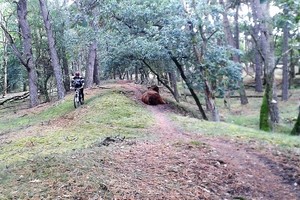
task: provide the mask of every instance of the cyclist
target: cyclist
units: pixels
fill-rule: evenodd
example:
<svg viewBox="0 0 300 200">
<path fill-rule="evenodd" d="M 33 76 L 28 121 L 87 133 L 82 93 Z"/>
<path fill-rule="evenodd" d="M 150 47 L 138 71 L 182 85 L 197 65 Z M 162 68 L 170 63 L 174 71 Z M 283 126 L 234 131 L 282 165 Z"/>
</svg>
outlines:
<svg viewBox="0 0 300 200">
<path fill-rule="evenodd" d="M 79 92 L 79 96 L 83 97 L 82 98 L 81 101 L 83 105 L 84 101 L 84 94 L 83 89 L 84 83 L 84 79 L 81 75 L 80 77 L 80 73 L 78 70 L 76 73 L 75 71 L 75 76 L 73 77 L 71 81 L 72 87 L 76 88 L 74 89 L 80 88 Z"/>
</svg>

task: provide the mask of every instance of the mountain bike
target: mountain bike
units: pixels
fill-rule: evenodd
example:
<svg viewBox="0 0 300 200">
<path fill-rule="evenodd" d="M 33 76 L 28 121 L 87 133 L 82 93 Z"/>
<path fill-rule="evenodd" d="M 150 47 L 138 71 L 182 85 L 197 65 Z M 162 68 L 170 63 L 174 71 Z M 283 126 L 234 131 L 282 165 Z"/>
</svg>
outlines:
<svg viewBox="0 0 300 200">
<path fill-rule="evenodd" d="M 75 88 L 74 103 L 74 107 L 77 108 L 81 105 L 83 104 L 82 94 L 80 93 L 80 89 L 82 88 Z"/>
</svg>

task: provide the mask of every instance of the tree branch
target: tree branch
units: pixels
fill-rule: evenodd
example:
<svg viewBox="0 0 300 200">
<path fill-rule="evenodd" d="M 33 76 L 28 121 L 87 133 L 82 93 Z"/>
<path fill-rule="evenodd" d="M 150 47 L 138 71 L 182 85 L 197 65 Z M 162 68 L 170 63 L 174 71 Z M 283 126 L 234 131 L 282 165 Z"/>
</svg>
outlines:
<svg viewBox="0 0 300 200">
<path fill-rule="evenodd" d="M 275 64 L 275 66 L 278 65 L 279 62 L 283 56 L 289 53 L 292 49 L 291 47 L 290 49 L 289 49 L 285 52 L 282 54 L 281 55 L 276 61 Z"/>
<path fill-rule="evenodd" d="M 15 55 L 25 67 L 29 72 L 30 69 L 28 65 L 29 60 L 25 61 L 23 57 L 22 58 L 22 53 L 20 52 L 16 46 L 12 37 L 8 31 L 2 23 L 0 21 L 0 25 L 5 34 L 5 36 L 9 42 L 9 43 L 13 50 Z"/>
<path fill-rule="evenodd" d="M 259 47 L 258 43 L 254 35 L 252 35 L 254 34 L 250 32 L 250 34 L 257 48 L 256 48 L 260 55 L 263 61 L 264 63 L 265 61 L 265 59 L 261 50 Z"/>
<path fill-rule="evenodd" d="M 207 39 L 207 41 L 217 32 L 219 31 L 217 30 L 216 30 L 212 33 L 211 34 Z"/>
</svg>

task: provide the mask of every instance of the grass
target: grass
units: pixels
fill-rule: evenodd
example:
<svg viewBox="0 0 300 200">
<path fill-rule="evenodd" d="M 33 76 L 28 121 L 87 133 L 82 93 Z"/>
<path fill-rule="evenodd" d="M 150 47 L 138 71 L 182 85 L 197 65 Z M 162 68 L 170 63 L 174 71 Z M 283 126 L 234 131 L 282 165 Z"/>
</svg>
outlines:
<svg viewBox="0 0 300 200">
<path fill-rule="evenodd" d="M 290 133 L 294 125 L 298 112 L 298 106 L 300 95 L 300 89 L 291 89 L 289 93 L 293 94 L 287 102 L 282 101 L 278 97 L 278 102 L 280 119 L 280 123 L 274 126 L 274 132 L 270 133 L 259 130 L 259 115 L 262 99 L 260 98 L 248 98 L 249 103 L 246 105 L 240 105 L 240 98 L 231 98 L 229 101 L 230 109 L 224 106 L 223 99 L 216 99 L 216 104 L 219 110 L 220 115 L 223 122 L 217 123 L 196 119 L 194 117 L 199 116 L 199 112 L 196 106 L 187 105 L 185 102 L 177 103 L 171 100 L 171 105 L 181 112 L 190 117 L 185 117 L 174 114 L 171 115 L 172 118 L 188 131 L 192 131 L 196 133 L 209 135 L 212 136 L 218 136 L 237 137 L 245 140 L 256 139 L 269 142 L 269 143 L 280 146 L 294 148 L 292 147 L 300 148 L 300 138 L 296 136 L 291 136 Z M 248 89 L 247 94 L 254 95 L 259 95 L 255 92 Z M 202 100 L 203 105 L 205 100 Z M 209 116 L 208 112 L 205 113 Z M 205 105 L 202 106 L 205 108 Z"/>
<path fill-rule="evenodd" d="M 193 118 L 176 115 L 172 114 L 171 118 L 182 126 L 185 130 L 193 132 L 196 134 L 202 134 L 212 136 L 220 136 L 233 137 L 238 138 L 244 140 L 256 139 L 270 143 L 276 145 L 283 147 L 294 148 L 300 148 L 300 141 L 299 137 L 285 134 L 281 133 L 270 133 L 262 131 L 233 124 L 224 122 L 213 122 L 201 120 Z"/>
<path fill-rule="evenodd" d="M 69 98 L 64 102 L 56 103 L 56 104 L 39 113 L 27 113 L 20 116 L 15 115 L 17 114 L 11 113 L 6 113 L 5 116 L 0 118 L 0 134 L 13 131 L 22 129 L 43 122 L 60 117 L 72 111 L 74 108 L 72 103 L 70 103 L 71 99 Z"/>
<path fill-rule="evenodd" d="M 19 130 L 29 126 L 36 125 L 44 121 L 55 121 L 48 126 L 38 126 L 30 132 L 37 131 L 29 136 L 23 137 L 14 140 L 7 144 L 0 146 L 0 159 L 1 161 L 0 166 L 12 164 L 15 162 L 28 160 L 37 155 L 44 157 L 48 155 L 67 153 L 73 150 L 87 148 L 100 141 L 103 137 L 114 135 L 120 135 L 128 137 L 139 137 L 145 133 L 144 129 L 148 127 L 152 124 L 153 120 L 152 116 L 145 111 L 144 108 L 133 102 L 125 96 L 117 91 L 111 90 L 87 99 L 86 104 L 78 109 L 74 110 L 71 97 L 67 99 L 56 106 L 52 106 L 35 115 L 26 116 L 25 119 L 16 118 L 10 120 L 8 127 L 12 126 L 14 130 Z M 75 114 L 72 112 L 79 112 L 79 115 L 75 115 L 77 119 L 59 125 L 59 117 Z M 5 123 L 3 119 L 0 124 Z M 10 130 L 4 128 L 1 130 Z"/>
</svg>

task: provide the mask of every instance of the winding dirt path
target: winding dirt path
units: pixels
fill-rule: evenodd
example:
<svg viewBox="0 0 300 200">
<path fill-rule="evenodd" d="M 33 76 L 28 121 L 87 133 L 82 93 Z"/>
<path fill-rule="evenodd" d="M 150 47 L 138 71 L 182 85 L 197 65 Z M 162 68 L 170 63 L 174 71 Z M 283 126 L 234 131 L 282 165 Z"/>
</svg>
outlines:
<svg viewBox="0 0 300 200">
<path fill-rule="evenodd" d="M 207 137 L 203 135 L 184 132 L 180 127 L 169 119 L 167 115 L 168 105 L 160 105 L 158 106 L 146 106 L 148 110 L 152 113 L 156 120 L 155 125 L 150 131 L 152 136 L 152 140 L 139 141 L 132 145 L 121 145 L 121 148 L 115 148 L 109 153 L 111 156 L 108 163 L 104 165 L 104 170 L 112 170 L 110 174 L 115 174 L 109 179 L 108 187 L 115 196 L 116 199 L 270 199 L 275 200 L 290 199 L 300 199 L 299 186 L 290 179 L 291 173 L 285 173 L 284 167 L 279 164 L 281 160 L 275 159 L 272 153 L 266 153 L 267 149 L 263 149 L 256 144 L 244 143 L 219 137 L 215 138 Z M 126 88 L 132 91 L 136 99 L 140 96 L 140 91 L 131 86 L 127 85 Z M 299 171 L 295 167 L 293 173 L 299 175 Z"/>
</svg>

